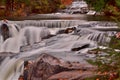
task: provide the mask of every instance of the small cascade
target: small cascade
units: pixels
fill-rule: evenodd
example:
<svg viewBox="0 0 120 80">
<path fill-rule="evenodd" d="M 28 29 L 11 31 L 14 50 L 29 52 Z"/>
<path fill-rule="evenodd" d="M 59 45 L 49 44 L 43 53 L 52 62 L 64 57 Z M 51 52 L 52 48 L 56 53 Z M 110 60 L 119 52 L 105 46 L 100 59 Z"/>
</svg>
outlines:
<svg viewBox="0 0 120 80">
<path fill-rule="evenodd" d="M 1 43 L 0 52 L 11 52 L 18 53 L 19 52 L 21 47 L 27 45 L 34 45 L 32 44 L 37 43 L 41 41 L 42 39 L 43 38 L 48 36 L 49 34 L 50 36 L 50 33 L 48 29 L 44 27 L 36 28 L 38 27 L 24 27 L 26 28 L 22 28 L 19 32 L 20 33 L 16 33 L 16 31 L 14 31 L 15 28 L 13 28 L 10 30 L 12 34 L 12 37 L 9 38 L 2 42 L 1 40 Z M 13 34 L 14 32 L 16 34 Z M 13 33 L 12 32 L 13 30 Z"/>
<path fill-rule="evenodd" d="M 14 50 L 10 48 L 14 47 L 12 48 L 17 49 L 15 48 L 16 46 L 16 44 L 14 40 L 14 37 L 18 36 L 18 35 L 20 28 L 20 27 L 13 24 L 11 24 L 3 23 L 2 25 L 1 23 L 0 30 L 0 52 L 5 52 L 5 50 L 9 48 L 9 50 L 6 50 L 9 52 L 10 49 L 11 51 Z"/>
<path fill-rule="evenodd" d="M 10 57 L 6 57 L 0 66 L 0 80 L 18 80 L 19 77 L 22 73 L 23 75 L 23 67 L 24 61 L 22 59 L 14 58 L 11 59 Z"/>
<path fill-rule="evenodd" d="M 88 34 L 88 39 L 94 41 L 98 42 L 100 44 L 104 44 L 109 43 L 111 39 L 110 38 L 108 35 L 109 34 L 103 33 L 97 32 L 99 33 L 93 33 L 89 35 Z"/>
<path fill-rule="evenodd" d="M 43 20 L 39 21 L 33 20 L 27 20 L 23 21 L 19 21 L 15 22 L 17 24 L 22 27 L 29 26 L 34 26 L 39 27 L 44 26 L 50 28 L 63 28 L 77 25 L 85 23 L 85 21 L 79 20 Z"/>
<path fill-rule="evenodd" d="M 25 41 L 27 45 L 33 45 L 34 43 L 38 43 L 39 42 L 44 38 L 50 35 L 50 33 L 48 29 L 49 28 L 43 27 L 39 27 L 41 28 L 35 27 L 31 27 L 33 26 L 29 27 L 26 27 L 22 29 L 21 30 L 19 36 L 21 38 L 23 38 L 24 37 L 26 41 Z"/>
<path fill-rule="evenodd" d="M 73 33 L 82 37 L 84 36 L 85 37 L 89 40 L 94 41 L 100 44 L 105 44 L 109 43 L 111 39 L 110 40 L 110 36 L 114 36 L 115 34 L 115 32 L 113 31 L 109 31 L 103 32 L 105 31 L 100 31 L 94 30 L 90 28 L 88 28 L 84 27 L 86 28 L 81 27 L 80 29 L 80 25 L 79 28 Z"/>
<path fill-rule="evenodd" d="M 9 29 L 9 30 L 11 37 L 13 37 L 17 36 L 20 29 L 20 27 L 13 24 L 10 24 Z"/>
<path fill-rule="evenodd" d="M 13 24 L 2 24 L 0 27 L 0 34 L 2 37 L 0 38 L 3 38 L 4 42 L 7 38 L 17 36 L 18 34 L 19 29 L 20 30 L 19 26 L 17 26 Z"/>
</svg>

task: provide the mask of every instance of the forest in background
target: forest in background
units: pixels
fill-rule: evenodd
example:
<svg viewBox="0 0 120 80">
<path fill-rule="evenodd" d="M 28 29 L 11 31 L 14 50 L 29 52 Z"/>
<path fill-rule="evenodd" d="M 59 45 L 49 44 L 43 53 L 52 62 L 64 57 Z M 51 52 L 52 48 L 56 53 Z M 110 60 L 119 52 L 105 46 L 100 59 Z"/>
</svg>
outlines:
<svg viewBox="0 0 120 80">
<path fill-rule="evenodd" d="M 9 17 L 14 16 L 27 16 L 31 14 L 41 14 L 52 13 L 56 12 L 61 9 L 65 9 L 64 8 L 72 3 L 72 1 L 76 1 L 74 0 L 1 0 L 0 3 L 0 16 L 5 16 Z M 85 0 L 88 4 L 90 9 L 92 9 L 98 12 L 105 12 L 103 13 L 107 16 L 111 16 L 113 17 L 114 15 L 115 19 L 117 18 L 118 21 L 120 18 L 120 1 L 118 0 L 93 0 L 95 1 L 91 0 Z"/>
<path fill-rule="evenodd" d="M 7 17 L 16 16 L 26 16 L 34 13 L 41 14 L 56 12 L 57 10 L 65 8 L 65 6 L 71 4 L 72 0 L 1 0 L 0 3 L 0 16 L 9 16 Z"/>
<path fill-rule="evenodd" d="M 116 20 L 119 20 L 120 22 L 120 0 L 93 0 L 95 1 L 91 0 L 84 0 L 88 3 L 89 7 L 91 7 L 96 11 L 101 12 L 105 12 L 103 13 L 107 16 L 110 16 Z"/>
</svg>

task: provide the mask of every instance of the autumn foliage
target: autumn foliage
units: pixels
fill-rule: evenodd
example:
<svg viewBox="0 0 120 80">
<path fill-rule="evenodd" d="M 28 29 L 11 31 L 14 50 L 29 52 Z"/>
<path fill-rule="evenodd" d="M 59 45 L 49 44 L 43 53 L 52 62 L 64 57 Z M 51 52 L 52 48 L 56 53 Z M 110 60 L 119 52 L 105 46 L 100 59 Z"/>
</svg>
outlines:
<svg viewBox="0 0 120 80">
<path fill-rule="evenodd" d="M 61 0 L 62 4 L 66 5 L 70 5 L 71 4 L 73 0 Z"/>
<path fill-rule="evenodd" d="M 58 9 L 63 8 L 65 8 L 65 6 L 71 4 L 72 2 L 72 0 L 2 0 L 0 3 L 0 7 L 3 6 L 4 6 L 4 9 L 1 10 L 0 8 L 0 16 L 12 16 L 10 17 L 17 16 L 26 16 L 33 13 L 42 14 L 48 13 L 52 13 L 58 11 Z"/>
</svg>

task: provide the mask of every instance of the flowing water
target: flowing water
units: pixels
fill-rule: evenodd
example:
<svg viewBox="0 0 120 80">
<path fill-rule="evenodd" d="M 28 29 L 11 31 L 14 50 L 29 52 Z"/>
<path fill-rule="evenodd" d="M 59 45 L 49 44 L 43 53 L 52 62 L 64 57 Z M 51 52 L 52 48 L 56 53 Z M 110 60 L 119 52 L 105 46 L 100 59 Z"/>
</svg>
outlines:
<svg viewBox="0 0 120 80">
<path fill-rule="evenodd" d="M 87 52 L 88 50 L 96 48 L 99 46 L 98 44 L 107 46 L 110 40 L 110 37 L 114 35 L 116 31 L 112 30 L 117 28 L 117 24 L 112 22 L 102 21 L 95 21 L 77 20 L 26 20 L 22 21 L 8 21 L 8 23 L 5 23 L 7 28 L 7 30 L 5 29 L 7 31 L 2 32 L 2 28 L 4 31 L 2 20 L 0 23 L 1 24 L 0 29 L 0 51 L 2 55 L 2 52 L 12 52 L 11 56 L 6 57 L 0 61 L 0 80 L 18 80 L 19 74 L 20 76 L 23 72 L 23 64 L 24 60 L 28 60 L 35 59 L 39 54 L 43 53 L 47 53 L 63 59 L 69 61 L 74 61 L 85 62 L 84 59 L 94 57 L 96 57 L 92 55 L 88 55 Z M 64 33 L 65 30 L 72 27 L 76 28 L 70 33 Z M 75 48 L 82 48 L 77 51 L 74 51 Z"/>
</svg>

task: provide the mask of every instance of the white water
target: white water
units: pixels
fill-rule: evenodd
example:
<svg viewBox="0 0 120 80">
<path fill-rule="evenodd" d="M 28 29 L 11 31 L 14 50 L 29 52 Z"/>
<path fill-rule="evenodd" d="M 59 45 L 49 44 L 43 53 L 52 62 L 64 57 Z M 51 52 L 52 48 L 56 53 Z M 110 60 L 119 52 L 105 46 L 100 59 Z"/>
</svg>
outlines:
<svg viewBox="0 0 120 80">
<path fill-rule="evenodd" d="M 35 20 L 26 20 L 24 21 L 15 21 L 15 23 L 16 23 L 22 27 L 30 26 L 34 26 L 39 27 L 44 26 L 50 28 L 63 28 L 77 25 L 81 24 L 85 24 L 87 22 L 83 20 L 39 20 L 41 21 Z"/>
<path fill-rule="evenodd" d="M 8 51 L 8 52 L 12 51 L 13 49 L 10 48 L 14 47 L 15 50 L 16 44 L 14 41 L 14 37 L 18 36 L 18 31 L 14 24 L 7 24 L 9 31 L 10 38 L 4 41 L 3 38 L 3 37 L 0 33 L 0 52 L 4 52 Z M 8 50 L 8 49 L 9 49 L 10 50 Z"/>
<path fill-rule="evenodd" d="M 39 54 L 43 53 L 47 53 L 63 59 L 69 61 L 75 61 L 84 62 L 84 59 L 90 57 L 87 57 L 87 53 L 86 52 L 90 49 L 96 48 L 97 46 L 97 42 L 103 42 L 107 41 L 109 42 L 105 35 L 107 34 L 107 35 L 111 34 L 111 32 L 109 33 L 98 31 L 92 30 L 88 28 L 77 28 L 78 32 L 74 34 L 59 34 L 55 36 L 48 39 L 42 39 L 45 37 L 51 34 L 56 34 L 58 30 L 61 30 L 62 25 L 64 30 L 65 27 L 69 27 L 74 26 L 78 24 L 84 24 L 89 23 L 91 22 L 86 22 L 84 23 L 84 21 L 82 22 L 77 21 L 69 22 L 63 21 L 58 22 L 52 21 L 53 22 L 47 21 L 21 21 L 21 24 L 20 22 L 16 22 L 19 26 L 20 24 L 22 28 L 18 32 L 13 24 L 11 26 L 13 27 L 10 27 L 10 32 L 12 36 L 4 41 L 2 37 L 0 37 L 0 42 L 1 46 L 0 48 L 0 52 L 7 52 L 20 53 L 18 54 L 12 58 L 8 57 L 4 60 L 0 66 L 0 80 L 17 80 L 20 74 L 22 74 L 23 68 L 22 69 L 23 63 L 23 61 L 29 59 L 35 59 L 37 55 L 39 57 L 38 53 Z M 88 44 L 90 45 L 86 48 L 82 49 L 78 51 L 71 51 L 71 49 L 83 46 L 83 45 Z M 20 52 L 22 46 L 24 46 L 23 49 L 24 52 Z M 50 23 L 52 28 L 47 28 L 49 25 Z M 36 25 L 38 27 L 36 27 L 32 25 Z M 41 26 L 45 26 L 46 27 L 41 27 Z M 83 25 L 82 27 L 84 27 Z M 52 29 L 53 28 L 55 29 Z"/>
<path fill-rule="evenodd" d="M 0 66 L 0 80 L 18 80 L 19 74 L 20 76 L 23 72 L 23 62 L 25 61 L 18 59 L 20 58 L 13 58 L 11 60 L 8 56 L 2 63 Z"/>
<path fill-rule="evenodd" d="M 9 30 L 11 37 L 7 39 L 4 41 L 3 42 L 3 38 L 1 35 L 0 40 L 1 40 L 0 43 L 1 47 L 0 45 L 0 52 L 11 52 L 16 53 L 20 52 L 20 47 L 27 45 L 32 45 L 32 44 L 40 42 L 42 38 L 43 38 L 49 35 L 50 33 L 47 28 L 43 27 L 37 28 L 38 27 L 34 27 L 30 26 L 32 27 L 26 27 L 19 30 L 21 31 L 18 32 L 15 26 L 13 25 L 15 24 L 10 24 L 9 26 L 8 24 Z"/>
</svg>

